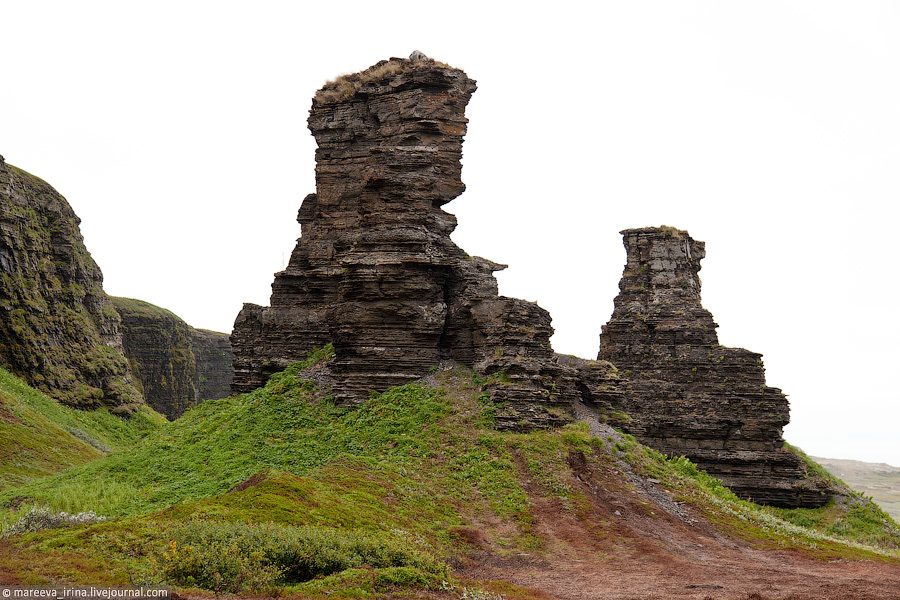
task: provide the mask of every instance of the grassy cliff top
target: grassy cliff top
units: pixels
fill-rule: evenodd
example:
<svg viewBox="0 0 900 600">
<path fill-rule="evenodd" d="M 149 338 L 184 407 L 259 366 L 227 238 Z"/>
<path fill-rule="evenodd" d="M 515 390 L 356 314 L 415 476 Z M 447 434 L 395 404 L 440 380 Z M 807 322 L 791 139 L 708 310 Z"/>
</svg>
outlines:
<svg viewBox="0 0 900 600">
<path fill-rule="evenodd" d="M 175 320 L 184 323 L 183 319 L 171 311 L 142 300 L 120 297 L 110 297 L 116 310 L 124 317 L 126 314 L 141 317 L 168 320 Z"/>
</svg>

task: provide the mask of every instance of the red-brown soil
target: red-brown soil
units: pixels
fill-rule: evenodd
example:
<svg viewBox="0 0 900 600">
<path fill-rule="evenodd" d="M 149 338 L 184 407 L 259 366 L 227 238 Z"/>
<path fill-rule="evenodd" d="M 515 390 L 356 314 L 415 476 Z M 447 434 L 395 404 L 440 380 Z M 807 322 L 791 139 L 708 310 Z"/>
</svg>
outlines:
<svg viewBox="0 0 900 600">
<path fill-rule="evenodd" d="M 560 599 L 621 600 L 631 599 L 812 600 L 900 599 L 900 561 L 888 562 L 872 560 L 822 560 L 798 550 L 767 549 L 727 537 L 690 505 L 664 501 L 668 493 L 623 471 L 601 469 L 588 465 L 577 454 L 569 457 L 569 464 L 579 480 L 575 483 L 587 497 L 590 504 L 579 509 L 577 517 L 563 508 L 561 499 L 549 498 L 537 487 L 528 490 L 534 504 L 535 532 L 549 542 L 539 558 L 525 555 L 500 558 L 491 553 L 481 552 L 468 558 L 459 570 L 460 574 L 481 581 L 503 580 Z"/>
</svg>

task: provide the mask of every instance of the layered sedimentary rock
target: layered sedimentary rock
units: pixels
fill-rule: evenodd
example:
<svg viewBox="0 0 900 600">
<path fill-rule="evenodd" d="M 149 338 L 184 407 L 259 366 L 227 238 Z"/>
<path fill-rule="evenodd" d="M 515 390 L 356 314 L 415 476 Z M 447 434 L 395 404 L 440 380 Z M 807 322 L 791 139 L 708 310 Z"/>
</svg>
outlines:
<svg viewBox="0 0 900 600">
<path fill-rule="evenodd" d="M 621 425 L 643 443 L 670 455 L 684 455 L 730 487 L 737 494 L 762 503 L 779 506 L 822 506 L 831 496 L 826 484 L 808 476 L 799 457 L 785 449 L 781 431 L 790 419 L 788 401 L 779 389 L 767 386 L 761 355 L 744 349 L 720 347 L 712 315 L 701 306 L 700 261 L 705 255 L 705 243 L 693 240 L 686 232 L 668 227 L 623 230 L 627 262 L 611 319 L 602 331 L 599 358 L 613 363 L 628 382 L 629 393 L 620 397 L 621 407 L 632 419 Z"/>
<path fill-rule="evenodd" d="M 192 329 L 192 351 L 194 356 L 196 368 L 194 375 L 195 387 L 197 391 L 196 401 L 213 400 L 227 397 L 230 393 L 233 376 L 233 355 L 228 334 L 201 329 Z"/>
<path fill-rule="evenodd" d="M 135 386 L 123 351 L 119 316 L 102 288 L 102 274 L 85 247 L 79 228 L 80 221 L 64 198 L 44 181 L 6 163 L 0 156 L 0 364 L 48 395 L 67 405 L 85 409 L 106 406 L 117 412 L 129 412 L 144 401 Z"/>
<path fill-rule="evenodd" d="M 122 334 L 124 350 L 147 404 L 171 420 L 177 418 L 189 408 L 204 400 L 226 397 L 229 393 L 232 371 L 232 355 L 227 334 L 196 330 L 172 312 L 143 301 L 124 298 L 112 298 L 114 305 L 122 319 Z"/>
<path fill-rule="evenodd" d="M 357 402 L 370 394 L 420 377 L 442 360 L 454 359 L 487 374 L 503 370 L 509 379 L 491 386 L 491 397 L 506 401 L 497 421 L 505 428 L 526 429 L 564 422 L 570 417 L 560 408 L 567 400 L 556 383 L 562 371 L 550 349 L 550 316 L 535 304 L 499 296 L 493 272 L 505 266 L 467 255 L 449 239 L 457 220 L 441 208 L 466 189 L 461 180 L 462 143 L 466 128 L 465 108 L 476 85 L 464 72 L 430 60 L 392 59 L 329 84 L 316 94 L 308 122 L 316 141 L 316 193 L 306 197 L 300 208 L 301 237 L 285 270 L 276 274 L 269 308 L 246 304 L 236 319 L 232 340 L 235 356 L 234 391 L 248 391 L 263 384 L 269 375 L 330 341 L 337 352 L 333 370 L 340 381 L 334 391 L 339 402 Z"/>
</svg>

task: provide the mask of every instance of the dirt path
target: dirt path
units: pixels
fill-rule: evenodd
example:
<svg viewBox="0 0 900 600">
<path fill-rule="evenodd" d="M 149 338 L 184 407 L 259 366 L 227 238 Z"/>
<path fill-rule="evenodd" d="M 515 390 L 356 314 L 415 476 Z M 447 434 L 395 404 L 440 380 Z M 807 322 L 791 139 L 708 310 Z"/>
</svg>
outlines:
<svg viewBox="0 0 900 600">
<path fill-rule="evenodd" d="M 552 598 L 567 599 L 616 600 L 646 599 L 799 600 L 895 600 L 900 598 L 900 570 L 897 566 L 871 562 L 824 563 L 785 553 L 768 553 L 745 551 L 718 556 L 708 553 L 664 561 L 652 560 L 565 561 L 557 560 L 541 564 L 488 564 L 472 565 L 462 571 L 466 576 L 482 580 L 501 580 L 548 593 Z"/>
<path fill-rule="evenodd" d="M 722 535 L 711 523 L 687 506 L 677 504 L 661 490 L 644 481 L 635 483 L 633 474 L 602 471 L 588 465 L 576 453 L 568 461 L 591 505 L 576 516 L 565 510 L 558 499 L 547 498 L 539 489 L 528 490 L 535 507 L 536 530 L 543 539 L 549 540 L 548 550 L 539 561 L 527 555 L 501 559 L 488 553 L 472 557 L 460 570 L 464 576 L 479 580 L 503 580 L 562 599 L 617 600 L 645 599 L 786 600 L 900 600 L 900 562 L 852 561 L 831 562 L 810 558 L 800 552 L 758 549 Z"/>
</svg>

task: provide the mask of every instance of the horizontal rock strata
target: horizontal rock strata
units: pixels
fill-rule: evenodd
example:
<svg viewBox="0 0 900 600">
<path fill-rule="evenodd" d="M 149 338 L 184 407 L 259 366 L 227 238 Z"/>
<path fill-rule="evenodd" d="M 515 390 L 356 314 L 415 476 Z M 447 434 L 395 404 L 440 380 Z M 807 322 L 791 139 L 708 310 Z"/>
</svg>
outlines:
<svg viewBox="0 0 900 600">
<path fill-rule="evenodd" d="M 123 353 L 119 316 L 102 288 L 102 273 L 85 248 L 79 227 L 80 221 L 64 198 L 46 182 L 4 162 L 0 156 L 0 364 L 46 394 L 67 405 L 86 409 L 106 407 L 118 412 L 129 412 L 143 402 Z"/>
<path fill-rule="evenodd" d="M 155 410 L 171 420 L 177 418 L 189 408 L 205 400 L 223 398 L 229 394 L 232 375 L 232 356 L 227 334 L 196 330 L 172 312 L 143 301 L 124 298 L 113 298 L 113 303 L 122 320 L 122 333 L 124 350 L 147 403 Z"/>
<path fill-rule="evenodd" d="M 374 392 L 419 378 L 442 360 L 454 359 L 488 375 L 502 370 L 507 377 L 492 384 L 489 394 L 504 405 L 498 420 L 503 428 L 526 429 L 561 423 L 570 418 L 560 407 L 566 402 L 553 382 L 562 373 L 549 346 L 550 314 L 532 303 L 499 296 L 493 272 L 505 266 L 467 255 L 449 239 L 457 220 L 441 208 L 466 189 L 460 178 L 463 135 L 466 131 L 465 108 L 476 85 L 463 71 L 429 60 L 392 59 L 324 86 L 313 101 L 308 124 L 316 140 L 316 193 L 305 197 L 298 215 L 302 234 L 285 270 L 276 274 L 269 308 L 247 304 L 236 319 L 232 340 L 235 356 L 234 392 L 259 388 L 272 373 L 305 356 L 307 351 L 332 341 L 337 355 L 332 370 L 342 383 L 334 390 L 338 402 L 358 402 Z"/>
<path fill-rule="evenodd" d="M 823 506 L 831 496 L 826 484 L 808 476 L 799 457 L 785 449 L 781 431 L 789 420 L 789 401 L 779 389 L 767 386 L 761 355 L 744 349 L 720 347 L 712 315 L 701 306 L 700 261 L 705 255 L 705 243 L 693 240 L 686 232 L 667 227 L 623 230 L 627 262 L 611 319 L 603 329 L 599 358 L 614 363 L 627 382 L 628 393 L 615 400 L 632 419 L 621 425 L 643 443 L 669 455 L 684 455 L 730 487 L 737 495 L 774 506 Z"/>
<path fill-rule="evenodd" d="M 228 334 L 201 329 L 192 329 L 192 340 L 191 344 L 196 366 L 194 374 L 194 380 L 196 391 L 196 402 L 224 398 L 230 395 L 231 386 L 233 377 L 233 355 Z"/>
</svg>

